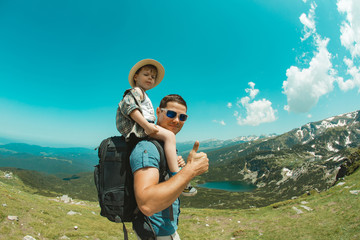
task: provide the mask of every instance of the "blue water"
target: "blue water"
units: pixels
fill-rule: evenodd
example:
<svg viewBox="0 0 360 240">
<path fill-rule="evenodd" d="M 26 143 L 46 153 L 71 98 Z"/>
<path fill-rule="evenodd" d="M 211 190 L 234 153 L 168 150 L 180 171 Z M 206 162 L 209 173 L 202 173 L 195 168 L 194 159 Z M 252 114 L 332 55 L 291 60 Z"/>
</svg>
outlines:
<svg viewBox="0 0 360 240">
<path fill-rule="evenodd" d="M 216 181 L 212 182 L 205 182 L 207 183 L 196 185 L 199 187 L 211 189 L 215 189 L 228 191 L 233 192 L 248 192 L 253 190 L 257 188 L 256 187 L 255 185 L 251 185 L 243 182 L 237 181 L 220 181 L 214 182 Z"/>
</svg>

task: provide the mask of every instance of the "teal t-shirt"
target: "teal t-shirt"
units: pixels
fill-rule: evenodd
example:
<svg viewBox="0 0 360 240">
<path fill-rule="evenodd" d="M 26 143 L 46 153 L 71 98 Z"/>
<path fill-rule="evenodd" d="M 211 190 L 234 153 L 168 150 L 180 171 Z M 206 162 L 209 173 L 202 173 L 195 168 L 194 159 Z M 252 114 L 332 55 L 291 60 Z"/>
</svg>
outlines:
<svg viewBox="0 0 360 240">
<path fill-rule="evenodd" d="M 130 163 L 133 173 L 138 170 L 142 168 L 151 167 L 159 168 L 160 159 L 160 155 L 155 145 L 148 141 L 144 140 L 139 142 L 133 150 L 130 156 Z M 167 236 L 173 234 L 177 230 L 178 224 L 178 219 L 180 212 L 180 203 L 179 198 L 172 204 L 173 216 L 174 221 L 171 221 L 170 216 L 170 208 L 164 209 L 163 211 L 156 213 L 152 216 L 150 218 L 152 225 L 157 236 Z"/>
</svg>

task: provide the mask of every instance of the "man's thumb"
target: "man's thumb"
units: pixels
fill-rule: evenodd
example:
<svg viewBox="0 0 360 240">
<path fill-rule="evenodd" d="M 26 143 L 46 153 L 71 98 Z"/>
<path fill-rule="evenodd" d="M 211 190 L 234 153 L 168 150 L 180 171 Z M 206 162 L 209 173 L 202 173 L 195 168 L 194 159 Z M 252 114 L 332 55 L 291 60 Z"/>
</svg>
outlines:
<svg viewBox="0 0 360 240">
<path fill-rule="evenodd" d="M 196 141 L 194 144 L 192 151 L 194 151 L 196 153 L 198 151 L 199 147 L 199 141 Z"/>
</svg>

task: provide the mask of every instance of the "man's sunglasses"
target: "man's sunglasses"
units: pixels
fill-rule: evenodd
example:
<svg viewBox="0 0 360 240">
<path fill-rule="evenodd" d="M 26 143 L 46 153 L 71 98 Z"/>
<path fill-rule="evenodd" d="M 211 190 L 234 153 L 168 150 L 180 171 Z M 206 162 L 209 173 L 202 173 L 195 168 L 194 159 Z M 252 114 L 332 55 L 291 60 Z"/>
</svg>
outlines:
<svg viewBox="0 0 360 240">
<path fill-rule="evenodd" d="M 176 117 L 178 113 L 174 111 L 163 108 L 161 108 L 161 111 L 166 111 L 166 116 L 170 118 L 174 118 Z M 188 117 L 188 115 L 184 114 L 179 114 L 179 120 L 182 121 L 186 121 Z"/>
</svg>

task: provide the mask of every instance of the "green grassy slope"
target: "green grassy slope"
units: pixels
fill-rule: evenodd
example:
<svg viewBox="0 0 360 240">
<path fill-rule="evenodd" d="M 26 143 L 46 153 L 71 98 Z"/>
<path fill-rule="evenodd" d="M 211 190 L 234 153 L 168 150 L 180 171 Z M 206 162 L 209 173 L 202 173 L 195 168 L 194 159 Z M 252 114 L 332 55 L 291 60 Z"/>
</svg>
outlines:
<svg viewBox="0 0 360 240">
<path fill-rule="evenodd" d="M 343 185 L 337 185 L 325 192 L 306 195 L 296 199 L 277 203 L 267 207 L 242 210 L 225 210 L 182 208 L 179 233 L 183 239 L 315 239 L 360 239 L 360 192 L 357 196 L 349 191 L 360 190 L 360 170 L 342 180 Z M 122 225 L 113 223 L 99 215 L 99 208 L 96 202 L 76 201 L 81 204 L 70 204 L 54 201 L 55 197 L 47 197 L 34 194 L 34 190 L 26 186 L 16 177 L 12 179 L 4 179 L 4 172 L 0 172 L 0 239 L 22 239 L 26 234 L 38 239 L 60 239 L 65 236 L 71 239 L 123 239 Z M 11 221 L 6 218 L 10 215 L 18 216 L 19 221 Z M 129 224 L 127 224 L 131 239 L 136 239 Z M 76 212 L 76 215 L 67 215 L 71 211 Z M 308 212 L 303 206 L 310 208 L 313 210 Z M 296 211 L 300 210 L 304 213 L 298 214 Z M 73 226 L 79 226 L 76 231 Z"/>
</svg>

